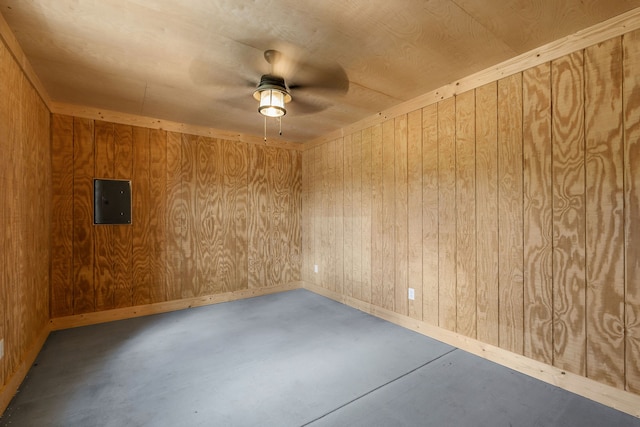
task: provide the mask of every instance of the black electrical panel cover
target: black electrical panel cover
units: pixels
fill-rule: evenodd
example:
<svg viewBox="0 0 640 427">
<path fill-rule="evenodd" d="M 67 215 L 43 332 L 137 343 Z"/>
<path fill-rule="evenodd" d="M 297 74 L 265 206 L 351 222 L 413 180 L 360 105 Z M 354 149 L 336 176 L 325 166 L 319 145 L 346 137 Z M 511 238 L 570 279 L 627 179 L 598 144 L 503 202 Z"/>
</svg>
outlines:
<svg viewBox="0 0 640 427">
<path fill-rule="evenodd" d="M 127 180 L 94 179 L 94 224 L 131 224 L 131 181 Z"/>
</svg>

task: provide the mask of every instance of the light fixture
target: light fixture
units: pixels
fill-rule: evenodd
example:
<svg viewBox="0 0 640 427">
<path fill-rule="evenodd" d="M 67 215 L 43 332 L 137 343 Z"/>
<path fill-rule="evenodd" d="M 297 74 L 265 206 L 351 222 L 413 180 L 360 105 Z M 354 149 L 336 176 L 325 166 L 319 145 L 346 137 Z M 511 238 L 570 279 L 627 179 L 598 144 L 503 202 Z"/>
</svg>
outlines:
<svg viewBox="0 0 640 427">
<path fill-rule="evenodd" d="M 261 77 L 261 80 L 253 95 L 255 99 L 259 101 L 259 105 L 258 109 L 259 113 L 265 116 L 265 121 L 264 128 L 265 132 L 264 139 L 266 142 L 266 117 L 278 118 L 280 125 L 280 135 L 282 134 L 281 125 L 281 119 L 286 113 L 286 108 L 285 104 L 293 100 L 283 78 L 269 74 L 266 74 Z"/>
<path fill-rule="evenodd" d="M 266 74 L 261 77 L 261 81 L 253 95 L 255 99 L 259 101 L 259 106 L 258 111 L 265 116 L 270 117 L 283 117 L 286 113 L 286 109 L 285 104 L 291 101 L 291 96 L 286 86 L 283 78 L 274 75 Z"/>
</svg>

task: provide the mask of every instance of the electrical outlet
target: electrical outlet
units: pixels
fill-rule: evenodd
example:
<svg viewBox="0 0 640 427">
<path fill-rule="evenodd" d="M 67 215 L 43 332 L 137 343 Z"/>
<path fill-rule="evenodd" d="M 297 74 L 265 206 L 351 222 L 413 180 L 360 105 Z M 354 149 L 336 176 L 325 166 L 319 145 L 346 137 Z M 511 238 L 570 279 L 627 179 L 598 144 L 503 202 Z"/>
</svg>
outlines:
<svg viewBox="0 0 640 427">
<path fill-rule="evenodd" d="M 409 288 L 408 291 L 408 296 L 409 300 L 415 300 L 415 292 L 414 288 Z"/>
<path fill-rule="evenodd" d="M 314 265 L 314 273 L 318 273 L 318 265 Z"/>
</svg>

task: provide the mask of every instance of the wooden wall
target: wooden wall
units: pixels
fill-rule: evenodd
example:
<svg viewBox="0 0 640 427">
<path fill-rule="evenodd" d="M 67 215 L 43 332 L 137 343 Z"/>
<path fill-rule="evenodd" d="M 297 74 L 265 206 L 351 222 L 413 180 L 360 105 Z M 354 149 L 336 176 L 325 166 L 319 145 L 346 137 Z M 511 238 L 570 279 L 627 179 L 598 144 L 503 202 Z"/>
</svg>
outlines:
<svg viewBox="0 0 640 427">
<path fill-rule="evenodd" d="M 297 151 L 132 126 L 55 114 L 52 119 L 53 209 L 51 316 L 57 317 L 237 291 L 245 289 L 277 286 L 300 279 L 301 253 L 301 153 Z M 132 183 L 132 225 L 93 225 L 93 178 L 131 179 Z"/>
<path fill-rule="evenodd" d="M 640 162 L 640 32 L 635 31 L 538 66 L 306 150 L 303 155 L 303 270 L 303 280 L 339 293 L 447 329 L 618 388 L 640 394 Z M 414 288 L 416 300 L 408 300 L 407 288 Z"/>
<path fill-rule="evenodd" d="M 50 150 L 50 115 L 49 111 L 0 38 L 0 225 L 0 321 L 0 338 L 4 344 L 4 356 L 0 361 L 0 389 L 9 382 L 47 327 L 49 316 L 49 286 L 51 183 Z"/>
</svg>

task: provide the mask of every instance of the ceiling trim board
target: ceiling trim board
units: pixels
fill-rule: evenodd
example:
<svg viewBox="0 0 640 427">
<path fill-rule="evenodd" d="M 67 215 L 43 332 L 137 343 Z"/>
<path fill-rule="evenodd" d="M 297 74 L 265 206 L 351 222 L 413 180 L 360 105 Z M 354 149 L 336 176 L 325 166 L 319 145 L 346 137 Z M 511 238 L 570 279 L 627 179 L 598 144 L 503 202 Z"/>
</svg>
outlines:
<svg viewBox="0 0 640 427">
<path fill-rule="evenodd" d="M 52 113 L 72 116 L 82 118 L 111 122 L 115 123 L 176 132 L 220 139 L 238 142 L 242 142 L 260 145 L 264 145 L 300 151 L 304 149 L 303 144 L 284 140 L 268 137 L 266 143 L 263 137 L 218 129 L 202 126 L 169 121 L 150 117 L 95 108 L 62 103 L 53 102 L 50 109 Z"/>
<path fill-rule="evenodd" d="M 571 53 L 625 34 L 640 28 L 640 7 L 577 32 L 568 36 L 547 44 L 488 68 L 402 103 L 338 130 L 332 132 L 319 138 L 304 142 L 304 150 L 310 149 L 323 144 L 404 114 L 423 108 L 443 100 L 520 72 Z"/>
</svg>

